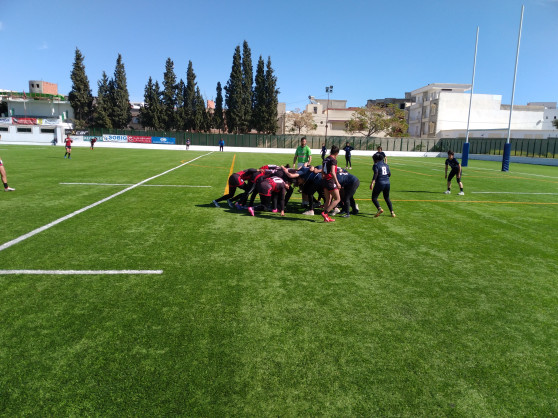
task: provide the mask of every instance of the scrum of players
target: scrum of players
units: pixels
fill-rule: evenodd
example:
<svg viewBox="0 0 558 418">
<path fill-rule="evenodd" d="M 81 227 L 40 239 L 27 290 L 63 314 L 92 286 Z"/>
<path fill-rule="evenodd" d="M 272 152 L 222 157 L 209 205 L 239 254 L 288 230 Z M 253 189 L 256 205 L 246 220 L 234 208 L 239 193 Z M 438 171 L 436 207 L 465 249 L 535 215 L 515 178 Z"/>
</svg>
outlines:
<svg viewBox="0 0 558 418">
<path fill-rule="evenodd" d="M 285 217 L 285 208 L 291 197 L 296 187 L 302 195 L 302 203 L 303 215 L 314 215 L 316 209 L 322 209 L 321 215 L 325 222 L 335 222 L 335 214 L 345 218 L 359 214 L 359 208 L 355 201 L 354 196 L 360 184 L 359 179 L 337 165 L 338 147 L 333 145 L 329 156 L 323 160 L 322 165 L 316 166 L 305 164 L 296 169 L 289 166 L 265 165 L 257 169 L 251 168 L 234 173 L 228 179 L 228 193 L 212 201 L 213 205 L 220 207 L 219 203 L 226 201 L 230 209 L 247 210 L 251 216 L 255 216 L 256 212 L 273 212 Z M 383 161 L 386 155 L 378 151 L 374 156 L 374 175 L 370 188 L 373 192 L 372 199 L 377 211 L 375 216 L 379 216 L 383 212 L 377 200 L 378 195 L 383 192 L 392 217 L 395 217 L 389 196 L 389 167 Z M 259 204 L 254 204 L 257 194 L 260 198 Z"/>
</svg>

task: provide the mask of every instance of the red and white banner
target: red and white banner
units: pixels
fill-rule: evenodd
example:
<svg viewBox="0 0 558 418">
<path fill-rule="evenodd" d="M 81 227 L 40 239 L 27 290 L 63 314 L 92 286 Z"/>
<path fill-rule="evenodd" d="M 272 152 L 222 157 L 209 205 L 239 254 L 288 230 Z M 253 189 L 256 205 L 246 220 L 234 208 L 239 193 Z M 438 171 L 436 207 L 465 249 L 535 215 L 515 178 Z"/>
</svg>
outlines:
<svg viewBox="0 0 558 418">
<path fill-rule="evenodd" d="M 151 137 L 149 136 L 134 136 L 128 135 L 127 138 L 128 138 L 128 142 L 135 143 L 152 143 Z"/>
<path fill-rule="evenodd" d="M 27 125 L 36 125 L 37 123 L 37 119 L 35 118 L 12 118 L 14 124 Z"/>
</svg>

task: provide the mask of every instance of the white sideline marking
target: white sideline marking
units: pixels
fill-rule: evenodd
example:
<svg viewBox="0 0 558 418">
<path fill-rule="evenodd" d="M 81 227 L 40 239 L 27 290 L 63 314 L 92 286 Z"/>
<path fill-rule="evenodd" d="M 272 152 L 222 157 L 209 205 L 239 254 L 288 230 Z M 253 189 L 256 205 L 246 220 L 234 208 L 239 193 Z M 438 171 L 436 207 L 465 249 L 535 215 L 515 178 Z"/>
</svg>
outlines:
<svg viewBox="0 0 558 418">
<path fill-rule="evenodd" d="M 507 192 L 503 191 L 491 192 L 485 191 L 487 192 L 476 192 L 474 191 L 469 193 L 484 194 L 504 194 L 525 195 L 558 195 L 558 193 L 554 193 L 548 192 L 550 193 L 542 192 Z"/>
<path fill-rule="evenodd" d="M 164 270 L 0 270 L 0 275 L 19 275 L 23 274 L 34 275 L 108 275 L 127 274 L 131 275 L 138 274 L 162 274 Z"/>
<path fill-rule="evenodd" d="M 74 182 L 75 183 L 67 182 L 62 182 L 61 185 L 88 185 L 111 186 L 130 186 L 134 184 L 104 183 L 96 183 Z M 142 184 L 141 187 L 175 187 L 198 188 L 210 188 L 213 186 L 201 185 L 152 185 Z"/>
<path fill-rule="evenodd" d="M 149 181 L 173 171 L 198 159 L 213 153 L 214 151 L 208 153 L 195 158 L 157 175 L 151 177 L 109 196 L 83 208 L 73 212 L 50 223 L 34 230 L 15 239 L 1 245 L 0 246 L 0 252 L 22 241 L 35 235 L 60 223 L 107 201 L 139 186 Z"/>
</svg>

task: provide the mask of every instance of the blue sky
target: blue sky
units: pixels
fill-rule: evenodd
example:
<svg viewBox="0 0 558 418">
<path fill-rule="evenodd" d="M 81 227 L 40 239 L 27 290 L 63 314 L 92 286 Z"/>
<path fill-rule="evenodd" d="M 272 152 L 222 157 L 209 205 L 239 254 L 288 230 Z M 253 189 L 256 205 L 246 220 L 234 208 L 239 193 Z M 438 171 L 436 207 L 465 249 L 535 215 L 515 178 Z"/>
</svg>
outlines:
<svg viewBox="0 0 558 418">
<path fill-rule="evenodd" d="M 188 61 L 192 61 L 201 92 L 207 99 L 214 99 L 218 80 L 224 86 L 229 78 L 235 46 L 246 40 L 251 48 L 254 68 L 260 55 L 271 58 L 280 91 L 279 101 L 287 103 L 287 109 L 302 108 L 308 103 L 307 96 L 326 97 L 325 86 L 334 85 L 332 98 L 348 100 L 348 106 L 364 106 L 368 98 L 403 97 L 404 93 L 431 83 L 471 83 L 476 26 L 480 27 L 475 93 L 503 95 L 503 103 L 510 103 L 521 6 L 525 4 L 525 10 L 515 100 L 515 104 L 558 100 L 558 0 L 492 0 L 448 1 L 300 0 L 186 0 L 182 1 L 64 0 L 49 2 L 30 0 L 0 0 L 0 40 L 4 52 L 0 67 L 0 89 L 28 90 L 28 80 L 37 79 L 57 83 L 61 94 L 67 94 L 71 88 L 70 74 L 76 46 L 85 57 L 86 71 L 94 96 L 103 71 L 112 77 L 118 53 L 123 56 L 131 101 L 141 101 L 149 75 L 162 82 L 165 62 L 169 56 L 174 62 L 176 76 L 185 80 Z"/>
</svg>

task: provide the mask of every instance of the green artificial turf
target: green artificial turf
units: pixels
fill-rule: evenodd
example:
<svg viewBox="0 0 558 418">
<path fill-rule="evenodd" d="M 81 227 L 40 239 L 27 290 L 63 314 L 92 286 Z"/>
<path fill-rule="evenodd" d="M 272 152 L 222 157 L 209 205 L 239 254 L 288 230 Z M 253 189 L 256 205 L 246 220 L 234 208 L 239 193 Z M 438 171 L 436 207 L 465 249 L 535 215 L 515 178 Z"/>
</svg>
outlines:
<svg viewBox="0 0 558 418">
<path fill-rule="evenodd" d="M 558 248 L 558 168 L 512 164 L 508 173 L 500 172 L 500 163 L 471 160 L 464 171 L 465 196 L 458 196 L 455 182 L 450 196 L 445 194 L 444 159 L 387 157 L 392 171 L 392 198 L 397 218 L 375 217 L 370 197 L 371 157 L 353 157 L 353 173 L 362 181 L 356 196 L 362 214 L 328 224 L 319 216 L 302 216 L 296 192 L 284 218 L 270 212 L 250 217 L 246 213 L 212 206 L 211 201 L 223 194 L 234 157 L 234 170 L 293 162 L 290 155 L 151 150 L 74 148 L 71 160 L 63 159 L 63 147 L 3 146 L 0 151 L 14 192 L 0 194 L 0 245 L 130 187 L 123 185 L 69 185 L 60 183 L 136 184 L 197 157 L 203 157 L 146 183 L 160 187 L 138 186 L 0 252 L 0 269 L 81 270 L 163 269 L 163 275 L 0 275 L 0 414 L 46 416 L 91 415 L 116 416 L 311 416 L 550 416 L 558 411 L 558 272 L 556 252 Z"/>
</svg>

